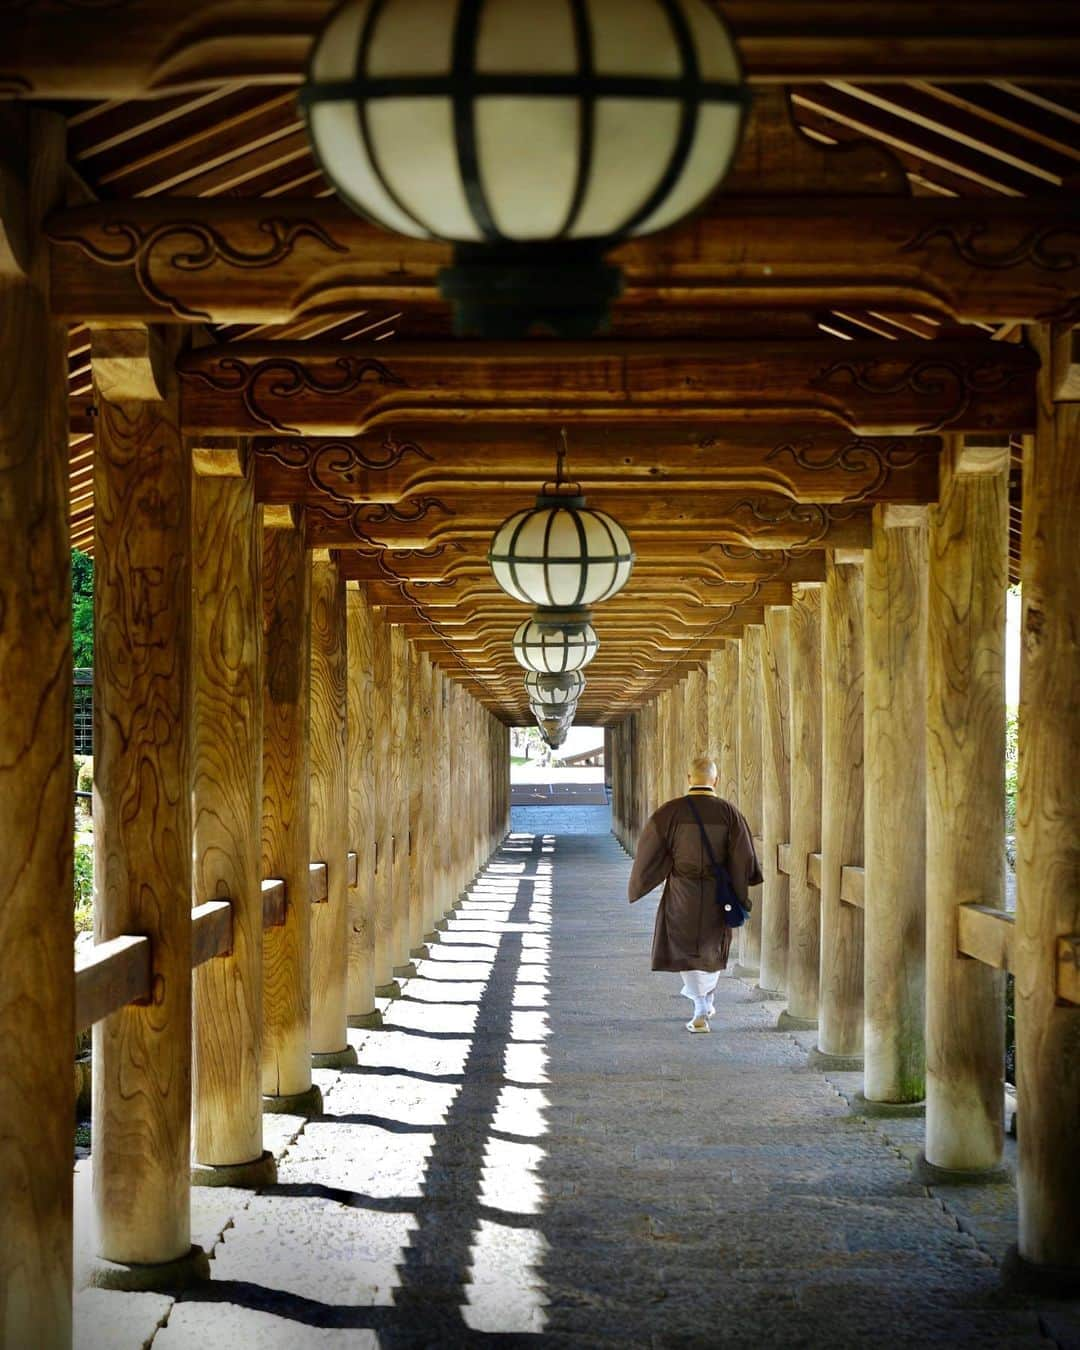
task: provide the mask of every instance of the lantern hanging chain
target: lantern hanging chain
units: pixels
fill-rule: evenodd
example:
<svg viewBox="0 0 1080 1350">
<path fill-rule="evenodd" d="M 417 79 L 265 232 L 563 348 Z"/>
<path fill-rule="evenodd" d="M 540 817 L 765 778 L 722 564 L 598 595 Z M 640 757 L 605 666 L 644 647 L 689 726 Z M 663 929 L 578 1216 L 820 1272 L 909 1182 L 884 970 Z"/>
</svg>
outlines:
<svg viewBox="0 0 1080 1350">
<path fill-rule="evenodd" d="M 564 426 L 560 431 L 560 445 L 556 452 L 556 472 L 554 481 L 543 485 L 542 493 L 549 487 L 554 487 L 553 496 L 580 496 L 581 492 L 580 482 L 567 478 L 565 470 L 565 466 L 568 455 L 568 438 L 567 431 Z"/>
</svg>

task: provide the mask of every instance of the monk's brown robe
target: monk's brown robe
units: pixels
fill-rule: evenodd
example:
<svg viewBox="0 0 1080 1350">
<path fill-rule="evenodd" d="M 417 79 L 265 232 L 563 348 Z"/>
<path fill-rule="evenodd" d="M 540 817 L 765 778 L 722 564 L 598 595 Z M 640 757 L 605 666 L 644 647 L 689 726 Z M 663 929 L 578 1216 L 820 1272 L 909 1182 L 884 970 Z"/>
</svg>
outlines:
<svg viewBox="0 0 1080 1350">
<path fill-rule="evenodd" d="M 651 816 L 640 836 L 628 888 L 631 904 L 662 882 L 666 882 L 657 913 L 652 951 L 653 971 L 725 970 L 733 931 L 727 927 L 715 899 L 715 884 L 701 835 L 685 796 L 666 802 Z M 748 907 L 748 887 L 761 883 L 762 877 L 747 823 L 737 807 L 707 790 L 692 793 L 717 861 L 724 862 L 739 900 Z"/>
</svg>

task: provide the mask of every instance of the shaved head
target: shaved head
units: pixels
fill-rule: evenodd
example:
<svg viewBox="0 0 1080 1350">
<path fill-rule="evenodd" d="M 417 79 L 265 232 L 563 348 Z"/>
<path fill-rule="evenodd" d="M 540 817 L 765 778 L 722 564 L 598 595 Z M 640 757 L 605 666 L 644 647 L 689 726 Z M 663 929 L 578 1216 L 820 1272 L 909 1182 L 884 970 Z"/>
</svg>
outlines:
<svg viewBox="0 0 1080 1350">
<path fill-rule="evenodd" d="M 699 755 L 691 760 L 688 769 L 688 781 L 690 786 L 715 786 L 718 778 L 718 770 L 715 762 L 709 755 Z"/>
</svg>

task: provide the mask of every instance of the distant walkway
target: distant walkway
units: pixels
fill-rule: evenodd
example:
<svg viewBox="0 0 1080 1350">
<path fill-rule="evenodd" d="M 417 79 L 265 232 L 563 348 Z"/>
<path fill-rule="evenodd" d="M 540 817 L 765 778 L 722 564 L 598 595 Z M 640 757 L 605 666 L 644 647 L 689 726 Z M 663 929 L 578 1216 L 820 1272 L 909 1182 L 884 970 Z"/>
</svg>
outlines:
<svg viewBox="0 0 1080 1350">
<path fill-rule="evenodd" d="M 914 1181 L 900 1150 L 905 1134 L 851 1117 L 839 1091 L 805 1064 L 805 1049 L 775 1028 L 777 1006 L 753 1001 L 746 985 L 726 977 L 719 985 L 713 1035 L 690 1037 L 677 977 L 649 975 L 647 949 L 656 900 L 626 906 L 627 857 L 610 835 L 558 834 L 539 825 L 508 840 L 386 1017 L 385 1030 L 353 1034 L 361 1065 L 342 1072 L 319 1072 L 327 1115 L 317 1121 L 275 1121 L 280 1183 L 260 1194 L 195 1192 L 198 1239 L 214 1244 L 213 1281 L 178 1302 L 150 1295 L 89 1294 L 80 1299 L 80 1345 L 126 1350 L 152 1338 L 153 1350 L 341 1350 L 354 1347 L 532 1346 L 863 1350 L 867 1347 L 983 1346 L 1001 1350 L 1047 1350 L 1076 1344 L 1076 1316 L 1002 1295 L 995 1260 L 1013 1231 L 1011 1187 L 934 1197 Z"/>
</svg>

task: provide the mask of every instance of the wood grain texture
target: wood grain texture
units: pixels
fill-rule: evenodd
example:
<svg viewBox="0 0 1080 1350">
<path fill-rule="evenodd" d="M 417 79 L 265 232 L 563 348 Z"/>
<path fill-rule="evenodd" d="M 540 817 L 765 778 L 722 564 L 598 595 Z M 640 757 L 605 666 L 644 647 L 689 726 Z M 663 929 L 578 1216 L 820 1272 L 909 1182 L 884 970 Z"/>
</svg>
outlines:
<svg viewBox="0 0 1080 1350">
<path fill-rule="evenodd" d="M 373 615 L 361 588 L 350 586 L 347 591 L 348 665 L 348 843 L 356 855 L 356 883 L 349 891 L 347 1012 L 352 1017 L 364 1017 L 374 1012 L 374 932 L 375 840 L 374 815 L 376 790 L 373 758 L 374 722 L 372 642 Z"/>
<path fill-rule="evenodd" d="M 192 965 L 193 971 L 211 962 L 229 958 L 233 948 L 233 914 L 231 901 L 225 899 L 207 901 L 192 908 Z"/>
<path fill-rule="evenodd" d="M 133 1002 L 146 1002 L 152 994 L 152 965 L 150 938 L 138 936 L 126 936 L 92 946 L 77 957 L 75 965 L 75 1029 L 77 1033 L 91 1029 L 96 1022 Z"/>
<path fill-rule="evenodd" d="M 969 902 L 958 905 L 955 910 L 956 928 L 956 952 L 961 959 L 970 957 L 964 964 L 980 965 L 993 973 L 1011 971 L 1014 967 L 1015 915 L 990 906 Z M 928 1078 L 928 1109 L 930 1100 Z"/>
<path fill-rule="evenodd" d="M 685 680 L 684 739 L 687 760 L 700 755 L 715 755 L 715 749 L 709 737 L 707 690 L 707 671 L 700 668 L 690 672 Z"/>
<path fill-rule="evenodd" d="M 409 855 L 410 749 L 408 736 L 411 669 L 410 649 L 404 630 L 394 625 L 390 630 L 391 677 L 390 724 L 391 728 L 390 769 L 388 788 L 391 823 L 391 888 L 392 900 L 389 941 L 393 967 L 401 967 L 409 963 L 410 941 L 410 904 L 411 860 Z"/>
<path fill-rule="evenodd" d="M 245 478 L 193 477 L 192 567 L 195 602 L 194 616 L 192 797 L 194 862 L 192 905 L 225 898 L 232 902 L 232 950 L 229 956 L 201 967 L 194 976 L 193 1130 L 195 1162 L 212 1167 L 250 1162 L 262 1155 L 262 1038 L 263 918 L 261 856 L 263 668 L 262 615 L 262 526 L 250 472 Z"/>
<path fill-rule="evenodd" d="M 100 399 L 95 460 L 95 653 L 94 734 L 95 938 L 99 942 L 130 934 L 150 936 L 153 956 L 153 997 L 147 1006 L 126 1007 L 94 1027 L 94 1193 L 101 1257 L 115 1262 L 163 1263 L 185 1256 L 191 1247 L 189 1194 L 192 1036 L 191 922 L 192 884 L 192 662 L 191 472 L 180 427 L 178 389 L 170 368 L 164 402 L 112 404 Z"/>
<path fill-rule="evenodd" d="M 415 853 L 419 863 L 423 937 L 432 932 L 441 913 L 437 906 L 435 883 L 435 798 L 441 787 L 432 753 L 436 744 L 436 727 L 437 717 L 434 705 L 434 667 L 428 655 L 420 655 L 419 660 L 421 689 L 419 722 L 417 735 L 418 753 L 418 770 L 421 780 L 421 805 L 419 830 Z"/>
<path fill-rule="evenodd" d="M 407 705 L 405 779 L 408 808 L 408 851 L 409 881 L 408 885 L 409 943 L 410 952 L 420 947 L 426 930 L 426 887 L 427 843 L 424 818 L 424 786 L 428 773 L 426 742 L 427 735 L 424 684 L 424 657 L 415 651 L 410 644 L 408 649 L 410 671 L 409 696 Z"/>
<path fill-rule="evenodd" d="M 0 1064 L 0 1331 L 0 1343 L 56 1349 L 70 1344 L 72 1252 L 71 1123 L 74 1102 L 71 1070 L 75 1000 L 72 966 L 72 697 L 65 330 L 48 315 L 47 266 L 37 224 L 63 194 L 64 128 L 60 115 L 36 113 L 27 120 L 19 113 L 21 136 L 7 139 L 3 169 L 10 191 L 0 229 L 7 232 L 25 223 L 31 230 L 27 273 L 0 275 L 0 584 L 0 811 L 5 846 L 0 851 L 0 1028 L 7 1050 Z M 11 164 L 26 148 L 27 162 Z"/>
<path fill-rule="evenodd" d="M 972 1171 L 999 1166 L 1004 1140 L 1002 1080 L 1005 1049 L 1004 978 L 999 972 L 957 955 L 958 907 L 970 902 L 1004 910 L 1004 871 L 1000 857 L 1005 830 L 1005 646 L 1008 573 L 1008 468 L 995 473 L 957 476 L 950 469 L 944 474 L 941 503 L 930 510 L 928 542 L 926 933 L 926 1159 L 935 1166 Z"/>
<path fill-rule="evenodd" d="M 431 741 L 432 747 L 430 770 L 434 788 L 432 806 L 433 909 L 436 921 L 441 920 L 449 909 L 454 897 L 450 892 L 448 857 L 451 812 L 450 785 L 448 780 L 447 727 L 447 682 L 441 671 L 433 666 L 432 713 Z"/>
<path fill-rule="evenodd" d="M 326 904 L 311 908 L 311 1052 L 332 1054 L 347 1048 L 348 906 L 347 858 L 348 844 L 347 746 L 347 630 L 345 581 L 336 563 L 328 560 L 312 563 L 310 626 L 310 856 L 327 864 Z"/>
<path fill-rule="evenodd" d="M 842 869 L 863 862 L 863 802 L 864 760 L 863 704 L 864 686 L 864 609 L 862 565 L 836 563 L 829 560 L 823 597 L 822 638 L 824 677 L 822 693 L 822 803 L 820 885 L 821 907 L 821 952 L 818 1047 L 823 1053 L 848 1058 L 862 1055 L 864 1038 L 863 990 L 864 974 L 863 915 L 842 902 Z"/>
<path fill-rule="evenodd" d="M 371 763 L 375 786 L 373 802 L 373 825 L 375 849 L 375 867 L 373 881 L 373 962 L 375 987 L 379 988 L 391 983 L 394 960 L 392 949 L 393 879 L 392 744 L 392 685 L 391 630 L 379 611 L 373 609 L 371 640 Z"/>
<path fill-rule="evenodd" d="M 308 1091 L 311 1085 L 311 943 L 309 781 L 309 729 L 311 562 L 297 530 L 265 530 L 263 545 L 263 626 L 265 671 L 263 705 L 262 875 L 285 880 L 286 908 L 284 925 L 264 931 L 263 1094 L 271 1096 L 290 1096 Z"/>
<path fill-rule="evenodd" d="M 791 699 L 789 931 L 788 974 L 788 1011 L 793 1017 L 816 1022 L 818 1015 L 821 932 L 821 901 L 819 889 L 809 881 L 809 856 L 821 849 L 822 727 L 821 591 L 817 588 L 795 587 L 790 614 L 790 673 Z"/>
<path fill-rule="evenodd" d="M 1076 387 L 1076 364 L 1064 370 L 1062 344 L 1075 335 L 1038 330 L 1032 334 L 1042 359 L 1038 428 L 1033 443 L 1025 445 L 1021 579 L 1023 602 L 1019 727 L 1020 753 L 1017 817 L 1016 1023 L 1020 1138 L 1020 1255 L 1029 1262 L 1080 1268 L 1080 1172 L 1074 1162 L 1080 1151 L 1080 1009 L 1056 1002 L 1058 940 L 1080 934 L 1080 797 L 1075 779 L 1080 758 L 1080 700 L 1077 688 L 1080 652 L 1077 622 L 1078 565 L 1076 524 L 1080 509 L 1080 402 L 1053 402 L 1052 389 Z"/>
<path fill-rule="evenodd" d="M 762 668 L 763 709 L 762 724 L 762 828 L 763 852 L 760 861 L 764 881 L 762 887 L 762 928 L 759 985 L 766 990 L 782 994 L 788 991 L 789 878 L 778 870 L 778 844 L 789 842 L 790 824 L 791 694 L 790 675 L 790 607 L 767 607 Z"/>
<path fill-rule="evenodd" d="M 923 1099 L 925 1083 L 926 644 L 927 534 L 925 527 L 886 528 L 876 512 L 873 548 L 867 553 L 864 573 L 865 665 L 864 761 L 865 765 L 865 1094 L 870 1101 L 907 1102 Z"/>
<path fill-rule="evenodd" d="M 718 759 L 720 771 L 719 791 L 721 796 L 738 805 L 740 794 L 739 773 L 740 677 L 741 641 L 730 639 L 714 659 L 718 668 L 716 726 L 713 736 L 713 743 Z"/>
<path fill-rule="evenodd" d="M 741 646 L 739 701 L 739 758 L 740 808 L 747 820 L 752 838 L 760 837 L 762 830 L 763 801 L 762 674 L 764 655 L 764 629 L 762 625 L 749 625 L 745 628 Z M 758 973 L 760 969 L 762 918 L 762 886 L 751 888 L 750 895 L 754 902 L 750 916 L 739 932 L 739 963 L 749 972 Z"/>
</svg>

